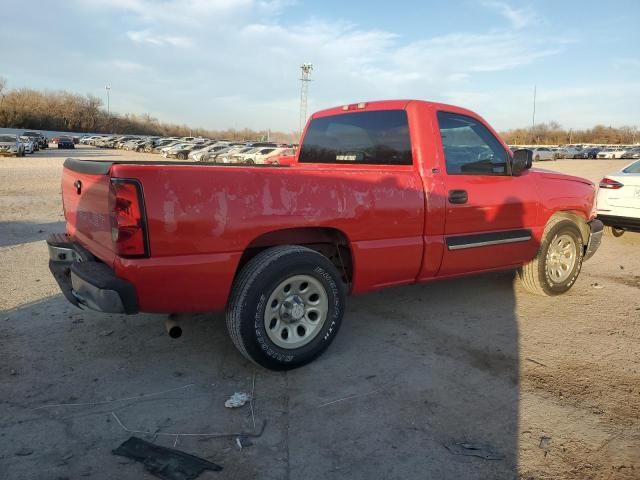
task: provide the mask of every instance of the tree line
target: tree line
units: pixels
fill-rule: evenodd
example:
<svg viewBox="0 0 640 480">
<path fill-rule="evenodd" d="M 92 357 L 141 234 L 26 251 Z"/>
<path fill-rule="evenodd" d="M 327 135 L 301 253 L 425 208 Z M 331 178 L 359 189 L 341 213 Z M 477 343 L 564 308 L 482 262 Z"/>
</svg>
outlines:
<svg viewBox="0 0 640 480">
<path fill-rule="evenodd" d="M 0 127 L 22 129 L 64 131 L 82 133 L 110 133 L 158 136 L 201 136 L 212 138 L 235 140 L 252 140 L 265 138 L 268 132 L 246 129 L 212 130 L 162 122 L 147 113 L 143 114 L 128 114 L 108 113 L 101 99 L 91 94 L 82 95 L 61 91 L 37 90 L 25 88 L 15 89 L 7 89 L 6 79 L 0 78 Z M 299 141 L 296 133 L 270 132 L 270 138 L 275 141 L 292 143 Z"/>
<path fill-rule="evenodd" d="M 597 125 L 588 129 L 565 129 L 558 123 L 553 121 L 536 125 L 532 128 L 519 128 L 500 133 L 506 143 L 516 145 L 553 145 L 576 144 L 634 144 L 640 141 L 640 131 L 637 126 L 630 126 L 614 127 L 602 125 Z"/>
<path fill-rule="evenodd" d="M 234 140 L 262 139 L 266 137 L 266 132 L 249 129 L 209 130 L 162 122 L 147 113 L 141 115 L 109 113 L 104 109 L 102 99 L 90 94 L 84 95 L 75 94 L 64 91 L 42 91 L 24 88 L 9 90 L 5 79 L 0 77 L 0 127 L 76 132 L 81 133 L 109 133 L 163 136 L 198 136 Z M 632 144 L 640 141 L 640 131 L 637 126 L 616 127 L 597 125 L 589 129 L 576 130 L 563 128 L 556 121 L 536 125 L 532 128 L 521 128 L 513 129 L 500 133 L 507 144 L 539 144 L 543 145 L 591 143 L 602 144 Z M 297 133 L 271 132 L 270 138 L 276 141 L 287 142 L 298 142 Z"/>
</svg>

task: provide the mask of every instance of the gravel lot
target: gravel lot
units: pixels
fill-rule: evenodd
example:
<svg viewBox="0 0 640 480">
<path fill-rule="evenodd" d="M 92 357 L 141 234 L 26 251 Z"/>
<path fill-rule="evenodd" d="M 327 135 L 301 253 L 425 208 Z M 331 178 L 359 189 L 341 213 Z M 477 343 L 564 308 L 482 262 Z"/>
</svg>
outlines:
<svg viewBox="0 0 640 480">
<path fill-rule="evenodd" d="M 47 268 L 46 235 L 63 229 L 59 184 L 63 158 L 159 158 L 149 155 L 80 148 L 75 151 L 46 150 L 24 158 L 0 158 L 0 479 L 102 478 L 152 478 L 140 465 L 110 452 L 131 435 L 123 427 L 157 433 L 139 436 L 207 458 L 225 467 L 221 473 L 204 473 L 200 478 L 243 479 L 368 479 L 423 478 L 446 479 L 609 479 L 640 479 L 640 234 L 606 239 L 597 255 L 584 265 L 580 278 L 568 294 L 551 299 L 526 294 L 510 272 L 392 289 L 350 299 L 342 331 L 326 354 L 307 367 L 283 374 L 254 368 L 233 349 L 221 314 L 189 317 L 182 339 L 172 340 L 164 332 L 162 315 L 119 316 L 78 310 L 65 302 Z M 540 166 L 596 180 L 625 164 L 626 160 L 561 160 Z M 161 435 L 168 433 L 254 433 L 254 418 L 258 432 L 265 421 L 264 433 L 240 450 L 234 435 L 225 438 Z M 255 381 L 254 417 L 248 405 L 231 411 L 223 403 L 235 391 L 251 392 Z M 472 445 L 479 456 L 467 456 Z"/>
</svg>

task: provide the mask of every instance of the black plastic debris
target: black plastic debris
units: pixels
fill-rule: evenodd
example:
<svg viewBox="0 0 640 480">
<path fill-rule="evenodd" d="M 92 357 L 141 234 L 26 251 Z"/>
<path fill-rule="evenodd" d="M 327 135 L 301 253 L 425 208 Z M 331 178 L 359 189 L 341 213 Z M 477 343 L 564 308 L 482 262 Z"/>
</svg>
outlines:
<svg viewBox="0 0 640 480">
<path fill-rule="evenodd" d="M 206 460 L 175 449 L 159 446 L 136 437 L 131 437 L 112 452 L 116 455 L 123 456 L 142 463 L 147 471 L 158 478 L 165 480 L 193 480 L 206 470 L 213 471 L 221 471 L 222 467 Z"/>
<path fill-rule="evenodd" d="M 467 442 L 462 442 L 460 443 L 451 443 L 443 445 L 449 450 L 449 452 L 455 455 L 472 456 L 478 457 L 487 460 L 503 460 L 505 456 L 495 451 L 491 446 L 485 445 L 472 444 Z"/>
</svg>

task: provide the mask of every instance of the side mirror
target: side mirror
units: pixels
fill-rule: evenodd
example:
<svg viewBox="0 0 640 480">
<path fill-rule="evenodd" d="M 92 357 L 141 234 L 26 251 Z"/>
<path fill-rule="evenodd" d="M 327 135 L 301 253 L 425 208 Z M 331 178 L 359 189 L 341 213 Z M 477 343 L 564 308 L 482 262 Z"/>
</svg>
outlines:
<svg viewBox="0 0 640 480">
<path fill-rule="evenodd" d="M 515 176 L 520 175 L 524 170 L 532 167 L 533 159 L 533 152 L 528 149 L 518 149 L 513 152 L 513 157 L 511 163 L 511 167 L 512 175 Z"/>
</svg>

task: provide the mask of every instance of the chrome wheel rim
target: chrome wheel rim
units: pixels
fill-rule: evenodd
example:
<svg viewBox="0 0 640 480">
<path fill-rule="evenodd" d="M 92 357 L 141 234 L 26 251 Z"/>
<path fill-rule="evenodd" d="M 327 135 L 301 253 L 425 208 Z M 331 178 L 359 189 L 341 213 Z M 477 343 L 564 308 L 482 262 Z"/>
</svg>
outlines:
<svg viewBox="0 0 640 480">
<path fill-rule="evenodd" d="M 308 275 L 295 275 L 284 280 L 272 292 L 265 307 L 264 320 L 264 325 L 268 338 L 279 347 L 286 349 L 295 349 L 305 346 L 315 338 L 321 330 L 326 320 L 328 312 L 328 296 L 323 284 L 313 277 Z"/>
<path fill-rule="evenodd" d="M 567 280 L 573 271 L 577 258 L 577 250 L 574 238 L 568 234 L 563 234 L 554 236 L 547 253 L 547 259 L 546 266 L 549 277 L 556 283 L 561 283 Z"/>
</svg>

